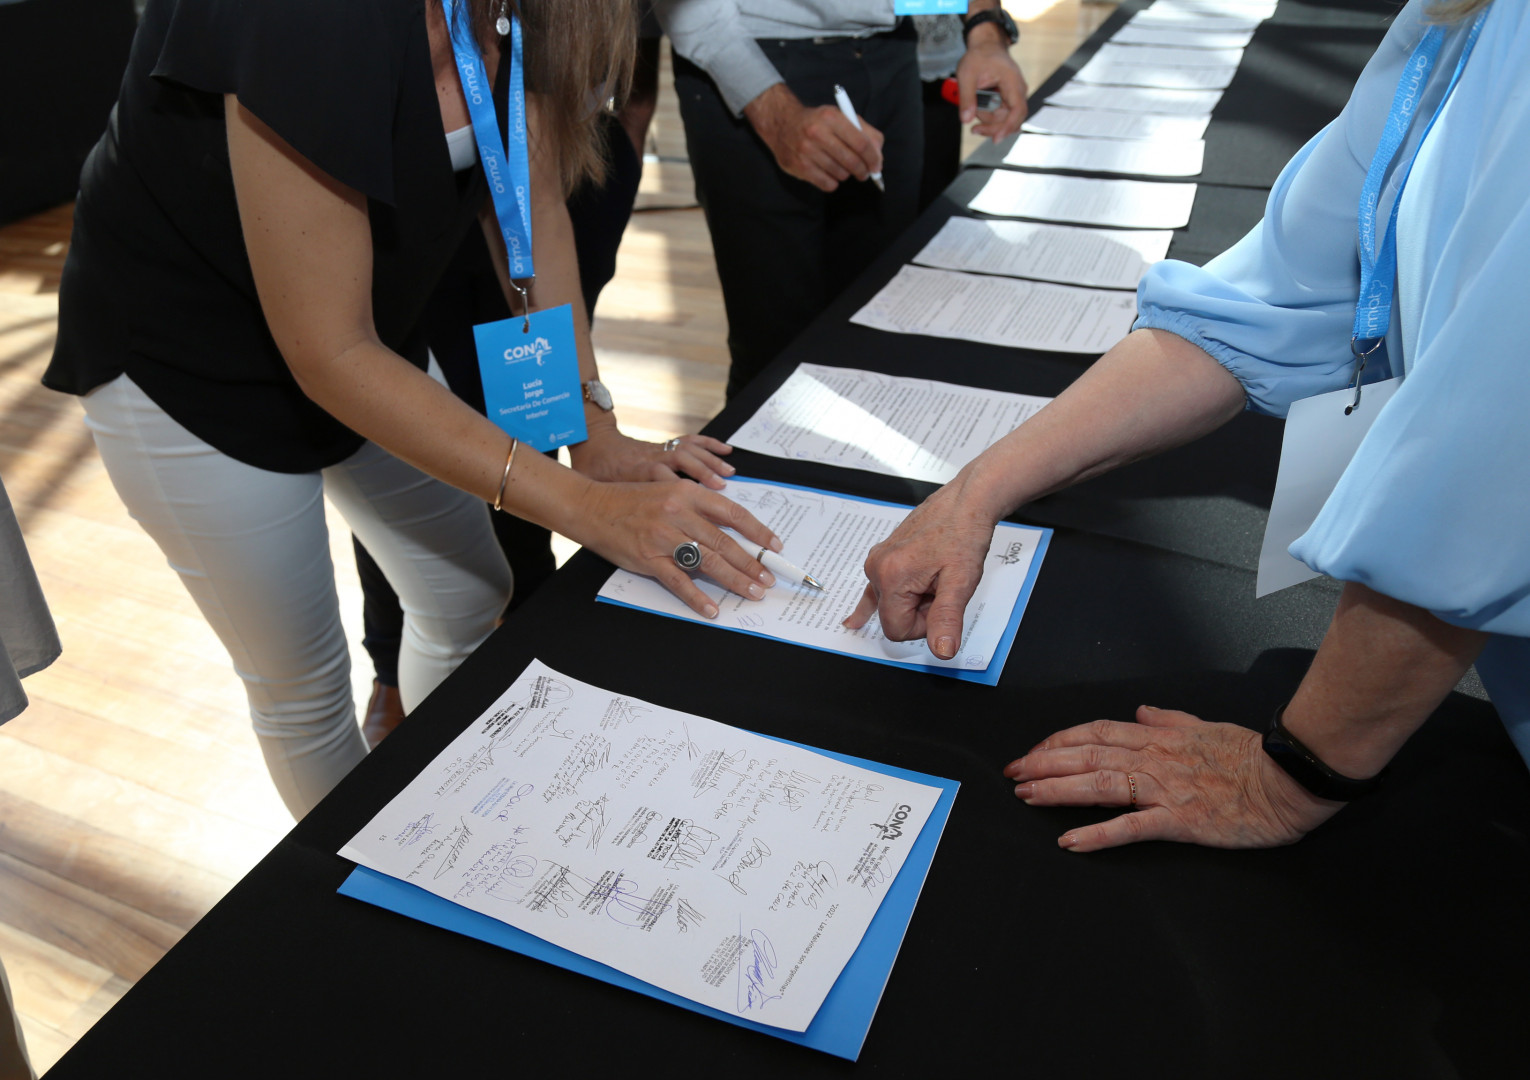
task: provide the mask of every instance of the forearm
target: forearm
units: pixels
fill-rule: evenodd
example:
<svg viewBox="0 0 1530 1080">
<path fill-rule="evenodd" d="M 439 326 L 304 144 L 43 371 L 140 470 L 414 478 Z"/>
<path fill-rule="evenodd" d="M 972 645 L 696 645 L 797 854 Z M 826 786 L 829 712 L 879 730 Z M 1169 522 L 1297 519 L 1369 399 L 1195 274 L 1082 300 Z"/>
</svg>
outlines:
<svg viewBox="0 0 1530 1080">
<path fill-rule="evenodd" d="M 1487 633 L 1454 626 L 1425 611 L 1353 582 L 1347 584 L 1314 662 L 1284 713 L 1283 724 L 1322 761 L 1343 775 L 1362 779 L 1378 773 L 1461 679 L 1488 639 Z"/>
<path fill-rule="evenodd" d="M 1241 384 L 1204 351 L 1165 331 L 1145 330 L 1133 332 L 1092 366 L 1051 403 L 963 469 L 951 483 L 959 500 L 977 515 L 996 523 L 1025 503 L 1130 462 L 1185 443 L 1213 430 L 1243 411 L 1245 399 Z"/>
<path fill-rule="evenodd" d="M 428 474 L 492 503 L 500 489 L 510 437 L 446 388 L 374 339 L 363 340 L 323 362 L 293 366 L 300 386 L 311 399 L 351 429 Z M 509 512 L 578 539 L 578 509 L 587 504 L 591 481 L 539 454 L 523 450 L 517 453 L 501 506 Z"/>
</svg>

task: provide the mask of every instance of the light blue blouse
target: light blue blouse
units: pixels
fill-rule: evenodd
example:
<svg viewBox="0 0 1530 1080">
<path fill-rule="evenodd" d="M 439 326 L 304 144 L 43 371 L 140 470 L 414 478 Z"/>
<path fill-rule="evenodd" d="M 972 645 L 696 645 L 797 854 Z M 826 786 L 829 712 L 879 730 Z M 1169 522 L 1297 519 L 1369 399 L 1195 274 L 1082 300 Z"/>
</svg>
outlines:
<svg viewBox="0 0 1530 1080">
<path fill-rule="evenodd" d="M 1367 379 L 1405 375 L 1314 523 L 1289 551 L 1313 569 L 1430 610 L 1445 621 L 1495 634 L 1478 662 L 1478 672 L 1523 756 L 1530 758 L 1530 330 L 1530 5 L 1499 0 L 1489 7 L 1482 35 L 1451 98 L 1422 148 L 1414 130 L 1398 161 L 1418 155 L 1398 210 L 1398 286 L 1384 364 L 1367 369 Z M 1343 113 L 1290 161 L 1270 193 L 1265 219 L 1236 245 L 1201 269 L 1171 260 L 1157 265 L 1139 286 L 1139 327 L 1165 329 L 1201 347 L 1243 382 L 1250 409 L 1283 417 L 1293 401 L 1346 386 L 1354 370 L 1349 345 L 1359 285 L 1357 219 L 1360 191 L 1404 64 L 1427 27 L 1424 2 L 1410 0 L 1361 76 Z M 1470 21 L 1453 27 L 1427 87 L 1419 116 L 1431 116 L 1458 61 Z M 1378 221 L 1384 222 L 1396 196 L 1395 175 L 1385 183 Z"/>
</svg>

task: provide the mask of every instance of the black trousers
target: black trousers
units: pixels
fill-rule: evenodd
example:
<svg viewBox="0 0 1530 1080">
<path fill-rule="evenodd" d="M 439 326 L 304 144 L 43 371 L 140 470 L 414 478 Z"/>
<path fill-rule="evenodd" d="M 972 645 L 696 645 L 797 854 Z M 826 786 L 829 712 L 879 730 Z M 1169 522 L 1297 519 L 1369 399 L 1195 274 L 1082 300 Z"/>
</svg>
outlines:
<svg viewBox="0 0 1530 1080">
<path fill-rule="evenodd" d="M 788 86 L 806 106 L 834 105 L 834 86 L 843 85 L 860 115 L 884 134 L 884 194 L 871 183 L 850 179 L 828 194 L 780 170 L 769 148 L 744 119 L 732 116 L 711 78 L 697 66 L 677 56 L 674 61 L 675 81 L 697 193 L 708 223 L 729 324 L 729 398 L 762 369 L 912 222 L 917 212 L 923 166 L 924 117 L 912 24 L 868 39 L 758 41 Z"/>
</svg>

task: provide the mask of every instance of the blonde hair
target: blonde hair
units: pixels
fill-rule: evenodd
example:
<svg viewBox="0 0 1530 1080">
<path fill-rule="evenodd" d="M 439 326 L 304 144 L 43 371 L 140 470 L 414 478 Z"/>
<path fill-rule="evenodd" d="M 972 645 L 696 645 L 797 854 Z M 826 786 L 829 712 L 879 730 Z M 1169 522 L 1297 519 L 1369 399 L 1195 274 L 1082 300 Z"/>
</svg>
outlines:
<svg viewBox="0 0 1530 1080">
<path fill-rule="evenodd" d="M 1428 12 L 1429 20 L 1437 22 L 1449 22 L 1462 19 L 1477 12 L 1489 4 L 1492 0 L 1436 0 L 1430 6 Z"/>
<path fill-rule="evenodd" d="M 630 84 L 636 41 L 636 9 L 631 0 L 508 0 L 511 11 L 520 17 L 524 31 L 525 83 L 527 93 L 537 95 L 540 136 L 558 155 L 558 171 L 566 197 L 582 180 L 603 181 L 607 163 L 600 121 L 608 101 L 624 102 Z M 499 40 L 494 26 L 506 0 L 469 0 L 468 13 L 473 32 L 483 47 Z"/>
</svg>

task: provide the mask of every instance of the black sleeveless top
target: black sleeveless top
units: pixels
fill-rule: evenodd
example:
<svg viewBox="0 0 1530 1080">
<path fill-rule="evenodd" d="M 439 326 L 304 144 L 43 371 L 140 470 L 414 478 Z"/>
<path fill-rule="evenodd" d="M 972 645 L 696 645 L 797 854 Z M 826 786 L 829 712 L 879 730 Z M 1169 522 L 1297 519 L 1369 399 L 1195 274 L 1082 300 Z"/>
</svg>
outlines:
<svg viewBox="0 0 1530 1080">
<path fill-rule="evenodd" d="M 273 471 L 307 473 L 353 454 L 363 440 L 305 397 L 267 330 L 244 246 L 228 157 L 223 95 L 230 93 L 320 170 L 366 196 L 373 244 L 373 304 L 376 329 L 384 343 L 423 368 L 426 350 L 417 328 L 432 288 L 475 219 L 486 192 L 481 165 L 457 175 L 450 165 L 430 58 L 422 0 L 149 0 L 108 127 L 85 164 L 61 286 L 58 338 L 43 384 L 81 395 L 125 372 L 165 411 L 195 435 L 237 460 Z M 498 116 L 506 122 L 504 63 L 494 91 Z"/>
</svg>

